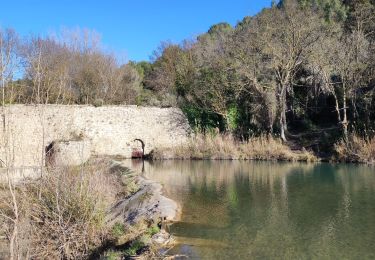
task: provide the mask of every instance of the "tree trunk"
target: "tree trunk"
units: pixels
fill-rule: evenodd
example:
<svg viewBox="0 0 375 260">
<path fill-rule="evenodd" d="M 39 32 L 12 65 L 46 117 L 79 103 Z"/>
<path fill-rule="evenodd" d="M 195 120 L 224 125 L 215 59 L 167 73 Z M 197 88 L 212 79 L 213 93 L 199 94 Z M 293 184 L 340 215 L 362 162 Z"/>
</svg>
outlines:
<svg viewBox="0 0 375 260">
<path fill-rule="evenodd" d="M 287 141 L 286 136 L 287 129 L 286 110 L 286 86 L 282 84 L 281 89 L 279 96 L 279 123 L 281 139 L 285 142 Z"/>
<path fill-rule="evenodd" d="M 280 132 L 281 138 L 284 142 L 288 141 L 286 139 L 285 133 L 285 130 L 283 126 L 283 121 L 281 117 L 280 120 Z"/>
<path fill-rule="evenodd" d="M 333 96 L 335 100 L 335 108 L 337 116 L 338 123 L 341 124 L 341 116 L 340 112 L 339 105 L 338 101 L 337 96 L 334 92 L 333 95 Z"/>
<path fill-rule="evenodd" d="M 336 94 L 334 93 L 332 93 L 335 100 L 335 108 L 337 116 L 338 123 L 340 124 L 343 134 L 344 140 L 347 141 L 348 135 L 348 124 L 347 117 L 346 98 L 346 92 L 344 88 L 343 98 L 342 103 L 343 101 L 343 106 L 342 108 L 343 112 L 343 116 L 341 117 L 340 109 L 338 99 Z"/>
<path fill-rule="evenodd" d="M 348 139 L 348 125 L 347 114 L 346 97 L 346 91 L 344 87 L 343 100 L 343 116 L 342 125 L 344 140 L 347 141 Z"/>
</svg>

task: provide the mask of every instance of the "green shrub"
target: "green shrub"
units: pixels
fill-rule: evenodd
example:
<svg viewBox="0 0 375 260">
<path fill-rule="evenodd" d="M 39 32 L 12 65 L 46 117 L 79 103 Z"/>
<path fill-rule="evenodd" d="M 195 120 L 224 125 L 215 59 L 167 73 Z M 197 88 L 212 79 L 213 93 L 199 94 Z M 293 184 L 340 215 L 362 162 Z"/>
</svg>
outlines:
<svg viewBox="0 0 375 260">
<path fill-rule="evenodd" d="M 159 226 L 156 224 L 151 225 L 149 228 L 148 228 L 146 233 L 152 237 L 153 235 L 157 234 L 160 230 Z"/>
<path fill-rule="evenodd" d="M 136 240 L 131 243 L 130 247 L 125 250 L 124 253 L 125 256 L 133 256 L 137 255 L 138 252 L 145 247 L 145 245 L 142 241 L 138 240 Z"/>
<path fill-rule="evenodd" d="M 123 223 L 117 222 L 113 225 L 111 232 L 111 233 L 113 237 L 118 238 L 124 235 L 125 235 L 126 231 L 125 225 Z"/>
</svg>

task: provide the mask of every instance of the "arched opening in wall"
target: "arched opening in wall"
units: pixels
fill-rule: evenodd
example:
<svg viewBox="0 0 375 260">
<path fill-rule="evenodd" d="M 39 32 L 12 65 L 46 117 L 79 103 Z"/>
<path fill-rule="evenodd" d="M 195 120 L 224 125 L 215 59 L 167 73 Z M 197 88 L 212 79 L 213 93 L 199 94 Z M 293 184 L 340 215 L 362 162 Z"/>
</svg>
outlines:
<svg viewBox="0 0 375 260">
<path fill-rule="evenodd" d="M 144 141 L 138 138 L 137 138 L 133 140 L 132 149 L 132 156 L 131 154 L 132 159 L 140 158 L 144 158 L 145 145 Z"/>
<path fill-rule="evenodd" d="M 55 142 L 51 142 L 48 146 L 45 147 L 45 166 L 48 167 L 53 165 L 54 163 L 54 155 L 55 151 L 54 150 L 54 146 Z"/>
</svg>

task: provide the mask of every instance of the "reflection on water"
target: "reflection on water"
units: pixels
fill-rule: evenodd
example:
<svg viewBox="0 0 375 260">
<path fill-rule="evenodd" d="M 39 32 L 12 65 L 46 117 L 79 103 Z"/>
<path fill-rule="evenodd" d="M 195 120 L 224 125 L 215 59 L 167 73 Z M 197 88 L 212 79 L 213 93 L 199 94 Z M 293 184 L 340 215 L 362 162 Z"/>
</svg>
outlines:
<svg viewBox="0 0 375 260">
<path fill-rule="evenodd" d="M 181 222 L 174 224 L 171 228 L 171 232 L 178 237 L 179 245 L 174 248 L 174 252 L 189 255 L 193 258 L 206 259 L 244 259 L 263 258 L 302 259 L 358 259 L 375 258 L 375 169 L 368 166 L 348 165 L 254 162 L 210 161 L 164 161 L 144 164 L 144 175 L 148 178 L 159 181 L 164 184 L 166 195 L 179 202 L 183 209 Z"/>
</svg>

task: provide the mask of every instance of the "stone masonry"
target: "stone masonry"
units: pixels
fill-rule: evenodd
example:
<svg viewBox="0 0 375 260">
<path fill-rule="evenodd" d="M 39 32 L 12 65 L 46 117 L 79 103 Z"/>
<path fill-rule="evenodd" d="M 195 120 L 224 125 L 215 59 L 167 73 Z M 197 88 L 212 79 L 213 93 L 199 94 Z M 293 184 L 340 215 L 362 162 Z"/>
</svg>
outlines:
<svg viewBox="0 0 375 260">
<path fill-rule="evenodd" d="M 182 112 L 176 108 L 164 108 L 129 106 L 105 106 L 99 107 L 71 105 L 14 105 L 3 108 L 0 120 L 0 162 L 3 167 L 7 166 L 15 168 L 20 167 L 38 167 L 48 162 L 48 150 L 53 146 L 50 144 L 58 144 L 57 149 L 66 153 L 66 160 L 60 153 L 57 160 L 68 165 L 67 160 L 72 160 L 72 165 L 82 161 L 76 157 L 83 154 L 85 158 L 89 156 L 99 156 L 104 155 L 130 158 L 135 149 L 139 151 L 141 142 L 134 140 L 139 139 L 143 141 L 145 155 L 157 148 L 175 147 L 188 141 L 189 129 L 188 123 Z"/>
</svg>

